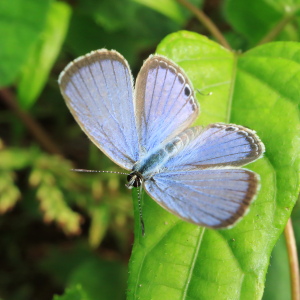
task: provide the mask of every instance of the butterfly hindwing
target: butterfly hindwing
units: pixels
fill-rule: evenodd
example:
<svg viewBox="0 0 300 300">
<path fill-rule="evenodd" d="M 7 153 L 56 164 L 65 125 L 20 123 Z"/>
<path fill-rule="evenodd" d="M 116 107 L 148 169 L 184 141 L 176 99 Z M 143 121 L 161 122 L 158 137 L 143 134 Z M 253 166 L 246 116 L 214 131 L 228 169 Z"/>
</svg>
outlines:
<svg viewBox="0 0 300 300">
<path fill-rule="evenodd" d="M 60 89 L 68 107 L 76 120 L 83 130 L 94 143 L 99 148 L 112 160 L 125 169 L 131 170 L 133 165 L 138 159 L 138 152 L 139 150 L 135 119 L 133 97 L 133 85 L 132 76 L 126 60 L 118 52 L 101 49 L 81 57 L 70 63 L 61 74 L 59 78 Z"/>
<path fill-rule="evenodd" d="M 165 172 L 154 175 L 153 178 L 145 182 L 145 188 L 147 192 L 156 202 L 169 211 L 185 220 L 198 225 L 214 228 L 221 228 L 231 226 L 247 212 L 250 203 L 254 198 L 257 192 L 259 179 L 257 174 L 249 170 L 237 168 L 238 169 L 208 169 L 187 171 Z"/>
<path fill-rule="evenodd" d="M 178 135 L 174 140 L 177 140 L 177 143 L 181 143 L 181 150 L 169 160 L 165 166 L 167 170 L 186 170 L 202 168 L 219 168 L 231 166 L 236 167 L 250 163 L 261 157 L 265 149 L 263 144 L 255 132 L 245 127 L 233 124 L 214 123 L 209 125 L 205 128 L 198 127 L 194 127 L 187 129 Z"/>
</svg>

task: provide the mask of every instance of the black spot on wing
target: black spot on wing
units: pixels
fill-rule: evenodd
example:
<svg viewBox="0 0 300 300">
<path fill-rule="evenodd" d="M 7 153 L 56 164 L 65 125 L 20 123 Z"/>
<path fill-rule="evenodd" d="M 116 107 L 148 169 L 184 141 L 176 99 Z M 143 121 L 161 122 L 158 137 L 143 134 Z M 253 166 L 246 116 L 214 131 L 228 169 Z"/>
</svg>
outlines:
<svg viewBox="0 0 300 300">
<path fill-rule="evenodd" d="M 185 86 L 184 91 L 185 96 L 188 96 L 186 97 L 190 96 L 191 92 L 190 88 L 187 86 Z"/>
</svg>

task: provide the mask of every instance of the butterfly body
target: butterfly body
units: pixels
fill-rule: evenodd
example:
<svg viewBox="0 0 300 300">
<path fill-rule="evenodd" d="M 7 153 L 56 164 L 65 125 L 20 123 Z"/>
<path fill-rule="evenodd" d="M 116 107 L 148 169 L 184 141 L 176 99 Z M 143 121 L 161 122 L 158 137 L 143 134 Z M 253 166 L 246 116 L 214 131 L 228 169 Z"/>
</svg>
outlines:
<svg viewBox="0 0 300 300">
<path fill-rule="evenodd" d="M 240 125 L 219 123 L 211 124 L 204 128 L 199 126 L 189 127 L 199 115 L 199 106 L 195 98 L 192 85 L 184 71 L 177 65 L 163 56 L 153 55 L 146 60 L 138 75 L 134 89 L 131 73 L 127 62 L 118 52 L 101 49 L 81 57 L 68 65 L 59 77 L 60 88 L 67 105 L 80 126 L 97 147 L 121 167 L 130 171 L 127 187 L 138 187 L 142 185 L 148 194 L 161 206 L 183 219 L 198 225 L 214 228 L 222 228 L 232 226 L 248 211 L 249 204 L 253 201 L 259 188 L 259 176 L 251 171 L 240 167 L 261 157 L 265 150 L 263 144 L 254 131 Z"/>
<path fill-rule="evenodd" d="M 161 172 L 164 168 L 167 161 L 177 153 L 180 149 L 181 140 L 180 137 L 175 137 L 173 140 L 164 145 L 149 153 L 145 156 L 139 161 L 135 164 L 132 171 L 140 173 L 144 180 L 144 181 L 150 179 L 154 175 Z"/>
</svg>

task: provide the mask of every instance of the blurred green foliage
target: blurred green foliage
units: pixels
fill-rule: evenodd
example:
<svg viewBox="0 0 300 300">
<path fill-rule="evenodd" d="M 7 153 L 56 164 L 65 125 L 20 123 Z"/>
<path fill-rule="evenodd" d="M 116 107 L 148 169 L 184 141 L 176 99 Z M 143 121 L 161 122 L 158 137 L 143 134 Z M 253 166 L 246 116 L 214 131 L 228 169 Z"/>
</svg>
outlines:
<svg viewBox="0 0 300 300">
<path fill-rule="evenodd" d="M 80 285 L 76 285 L 71 288 L 66 289 L 65 294 L 61 296 L 54 296 L 53 300 L 90 300 L 90 299 Z"/>
<path fill-rule="evenodd" d="M 68 1 L 42 0 L 2 0 L 0 7 L 0 101 L 0 205 L 0 298 L 5 300 L 42 299 L 69 300 L 124 299 L 127 288 L 128 299 L 162 299 L 187 299 L 176 295 L 176 280 L 191 280 L 190 294 L 201 288 L 202 295 L 192 294 L 194 298 L 211 299 L 219 292 L 227 291 L 217 299 L 238 299 L 242 294 L 245 300 L 254 291 L 251 299 L 260 299 L 264 286 L 265 274 L 273 246 L 280 234 L 297 198 L 299 190 L 299 144 L 299 95 L 297 82 L 299 71 L 299 4 L 295 1 L 243 0 L 207 1 L 191 0 L 199 9 L 204 8 L 234 49 L 244 51 L 245 54 L 232 53 L 199 35 L 193 42 L 192 34 L 184 32 L 164 37 L 181 29 L 198 32 L 215 39 L 186 9 L 174 0 L 80 0 Z M 255 128 L 267 146 L 266 158 L 250 166 L 262 175 L 263 181 L 262 191 L 249 215 L 237 227 L 227 231 L 207 231 L 181 221 L 162 210 L 150 198 L 145 198 L 143 211 L 146 223 L 147 239 L 141 239 L 138 218 L 136 218 L 134 252 L 131 258 L 129 283 L 126 289 L 127 266 L 133 241 L 133 209 L 130 195 L 124 187 L 126 178 L 113 174 L 82 174 L 69 171 L 74 167 L 118 171 L 120 170 L 91 144 L 71 117 L 58 90 L 57 76 L 67 63 L 78 56 L 99 48 L 115 49 L 124 55 L 136 75 L 144 59 L 156 50 L 159 43 L 158 51 L 178 62 L 192 79 L 195 88 L 214 94 L 210 97 L 197 96 L 203 111 L 197 123 L 221 122 L 234 122 Z M 290 295 L 285 244 L 282 239 L 274 248 L 267 277 L 264 299 L 288 299 Z M 190 271 L 176 273 L 175 262 L 192 258 L 199 266 L 196 276 Z M 293 215 L 298 248 L 300 245 L 300 208 L 296 205 Z M 282 40 L 282 44 L 268 44 L 256 49 L 257 44 L 269 35 L 271 41 Z M 203 235 L 203 248 L 197 252 L 191 241 Z M 176 243 L 190 246 L 194 256 L 188 256 L 186 248 L 175 247 Z M 57 151 L 43 143 L 44 137 L 55 144 Z M 169 266 L 162 264 L 169 259 L 173 259 Z M 224 267 L 233 272 L 225 276 Z M 240 276 L 246 276 L 247 280 L 239 282 Z M 37 126 L 45 131 L 35 131 Z M 228 82 L 234 82 L 233 88 Z"/>
<path fill-rule="evenodd" d="M 6 63 L 1 63 L 0 74 L 0 86 L 4 86 L 13 83 L 27 59 L 31 49 L 38 39 L 45 26 L 50 6 L 50 0 L 40 1 L 30 1 L 14 0 L 12 1 L 1 1 L 0 6 L 0 26 L 1 48 L 0 55 L 1 61 Z"/>
</svg>

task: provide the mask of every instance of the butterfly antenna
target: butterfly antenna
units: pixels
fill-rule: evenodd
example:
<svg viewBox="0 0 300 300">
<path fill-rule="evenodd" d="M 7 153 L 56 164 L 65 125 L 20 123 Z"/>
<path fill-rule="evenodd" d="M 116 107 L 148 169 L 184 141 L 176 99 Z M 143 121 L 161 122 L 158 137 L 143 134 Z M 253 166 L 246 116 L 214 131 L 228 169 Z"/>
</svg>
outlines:
<svg viewBox="0 0 300 300">
<path fill-rule="evenodd" d="M 207 93 L 203 93 L 198 89 L 195 90 L 201 95 L 204 96 L 210 96 L 214 93 L 211 92 Z"/>
<path fill-rule="evenodd" d="M 143 219 L 142 214 L 141 198 L 142 196 L 142 186 L 141 184 L 140 188 L 137 188 L 138 198 L 138 206 L 140 221 L 142 233 L 142 236 L 145 236 L 145 228 Z"/>
<path fill-rule="evenodd" d="M 71 171 L 77 172 L 98 173 L 107 173 L 116 174 L 125 175 L 129 175 L 129 173 L 126 173 L 114 171 L 108 171 L 94 170 L 78 169 L 71 169 Z"/>
</svg>

